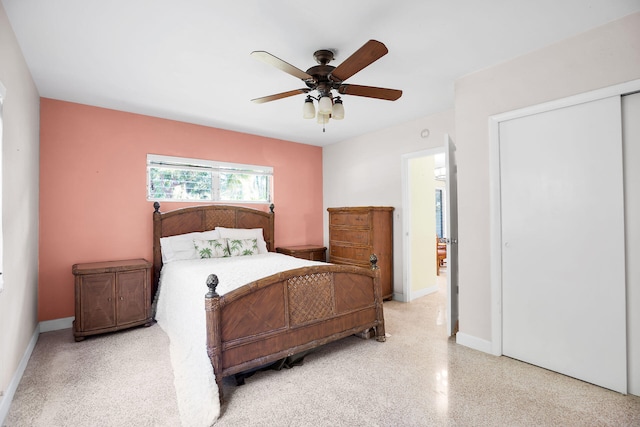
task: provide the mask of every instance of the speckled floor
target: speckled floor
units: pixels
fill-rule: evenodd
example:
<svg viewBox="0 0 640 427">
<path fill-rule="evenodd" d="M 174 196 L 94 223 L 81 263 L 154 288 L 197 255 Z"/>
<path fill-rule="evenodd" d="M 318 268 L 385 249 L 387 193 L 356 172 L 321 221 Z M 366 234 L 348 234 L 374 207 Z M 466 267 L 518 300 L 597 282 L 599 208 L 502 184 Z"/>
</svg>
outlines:
<svg viewBox="0 0 640 427">
<path fill-rule="evenodd" d="M 623 395 L 524 363 L 504 357 L 495 357 L 456 344 L 454 339 L 446 338 L 445 311 L 445 294 L 441 291 L 410 303 L 386 302 L 384 306 L 386 329 L 390 335 L 385 343 L 351 337 L 328 345 L 307 356 L 303 366 L 285 370 L 260 372 L 246 380 L 246 385 L 237 388 L 231 379 L 224 382 L 225 402 L 218 426 L 640 426 L 640 397 Z M 161 330 L 154 326 L 85 341 L 83 347 L 69 342 L 71 332 L 58 331 L 39 342 L 17 393 L 5 424 L 9 426 L 67 426 L 104 425 L 172 426 L 178 424 L 171 375 L 167 375 L 168 346 Z M 124 373 L 114 383 L 97 374 L 106 369 L 97 358 L 82 355 L 106 340 L 115 340 L 102 350 L 110 353 L 108 360 L 120 361 Z M 119 375 L 116 363 L 106 367 Z M 441 275 L 441 289 L 447 276 Z M 54 364 L 51 354 L 58 354 Z M 53 370 L 57 375 L 44 375 Z"/>
</svg>

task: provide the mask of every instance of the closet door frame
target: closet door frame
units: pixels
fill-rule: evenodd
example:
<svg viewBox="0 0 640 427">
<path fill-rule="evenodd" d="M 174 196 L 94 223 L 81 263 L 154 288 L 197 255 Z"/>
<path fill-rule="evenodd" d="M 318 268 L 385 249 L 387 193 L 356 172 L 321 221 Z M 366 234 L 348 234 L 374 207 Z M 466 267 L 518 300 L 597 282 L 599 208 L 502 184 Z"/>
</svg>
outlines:
<svg viewBox="0 0 640 427">
<path fill-rule="evenodd" d="M 619 96 L 640 91 L 640 79 L 628 82 L 537 105 L 500 114 L 489 117 L 490 167 L 490 269 L 491 291 L 491 316 L 492 330 L 491 353 L 498 356 L 502 355 L 502 243 L 501 226 L 502 222 L 501 211 L 500 160 L 500 153 L 499 128 L 501 122 L 592 101 L 614 96 Z"/>
</svg>

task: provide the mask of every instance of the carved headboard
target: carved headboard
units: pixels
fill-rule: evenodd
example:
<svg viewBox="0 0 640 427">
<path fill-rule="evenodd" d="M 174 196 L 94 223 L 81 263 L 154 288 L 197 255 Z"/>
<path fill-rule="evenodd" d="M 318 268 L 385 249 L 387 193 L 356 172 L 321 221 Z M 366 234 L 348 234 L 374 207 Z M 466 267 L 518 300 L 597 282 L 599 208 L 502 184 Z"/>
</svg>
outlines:
<svg viewBox="0 0 640 427">
<path fill-rule="evenodd" d="M 153 216 L 153 296 L 156 292 L 162 266 L 160 238 L 192 232 L 199 232 L 213 230 L 216 226 L 231 228 L 262 228 L 268 251 L 275 252 L 274 235 L 274 205 L 270 204 L 270 213 L 244 207 L 224 205 L 206 205 L 183 208 L 166 212 L 160 212 L 160 204 L 155 202 Z"/>
</svg>

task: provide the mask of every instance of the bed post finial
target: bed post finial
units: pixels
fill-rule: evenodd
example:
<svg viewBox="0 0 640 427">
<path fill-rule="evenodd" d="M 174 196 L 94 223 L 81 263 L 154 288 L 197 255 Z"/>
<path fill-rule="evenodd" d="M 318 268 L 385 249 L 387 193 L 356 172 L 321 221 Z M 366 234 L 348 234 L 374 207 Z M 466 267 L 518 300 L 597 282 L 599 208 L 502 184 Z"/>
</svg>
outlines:
<svg viewBox="0 0 640 427">
<path fill-rule="evenodd" d="M 154 213 L 160 213 L 159 211 L 160 207 L 160 203 L 156 201 L 153 205 L 154 209 Z"/>
<path fill-rule="evenodd" d="M 210 274 L 207 278 L 206 284 L 209 289 L 209 291 L 205 296 L 206 298 L 210 298 L 219 297 L 219 296 L 216 291 L 219 281 L 218 277 L 214 274 Z"/>
<path fill-rule="evenodd" d="M 274 212 L 274 207 L 275 207 L 273 203 L 271 205 L 270 203 L 269 210 L 270 208 L 270 213 L 273 214 Z"/>
<path fill-rule="evenodd" d="M 375 254 L 371 254 L 369 259 L 371 267 L 371 270 L 376 270 L 380 268 L 377 265 L 378 259 L 376 255 Z"/>
</svg>

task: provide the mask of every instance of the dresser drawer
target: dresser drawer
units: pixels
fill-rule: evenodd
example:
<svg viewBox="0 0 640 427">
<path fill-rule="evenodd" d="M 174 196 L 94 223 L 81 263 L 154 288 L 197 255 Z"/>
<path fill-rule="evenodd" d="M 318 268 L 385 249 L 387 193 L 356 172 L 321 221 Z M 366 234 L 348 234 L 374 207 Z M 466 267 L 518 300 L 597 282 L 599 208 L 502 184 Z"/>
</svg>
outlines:
<svg viewBox="0 0 640 427">
<path fill-rule="evenodd" d="M 334 264 L 343 265 L 349 265 L 364 268 L 370 268 L 371 265 L 369 261 L 365 262 L 361 261 L 356 261 L 351 259 L 334 257 L 330 259 L 330 263 Z"/>
<path fill-rule="evenodd" d="M 336 227 L 332 227 L 330 231 L 331 240 L 338 242 L 345 242 L 354 244 L 359 245 L 365 245 L 369 246 L 371 244 L 370 239 L 371 232 L 367 229 L 341 228 Z"/>
<path fill-rule="evenodd" d="M 369 261 L 370 256 L 373 252 L 372 248 L 368 246 L 344 246 L 331 242 L 330 247 L 330 255 L 333 259 L 333 257 L 348 259 L 355 261 L 355 262 L 367 264 Z"/>
<path fill-rule="evenodd" d="M 337 225 L 357 226 L 364 227 L 369 227 L 370 225 L 369 212 L 333 212 L 330 216 L 330 226 Z"/>
</svg>

